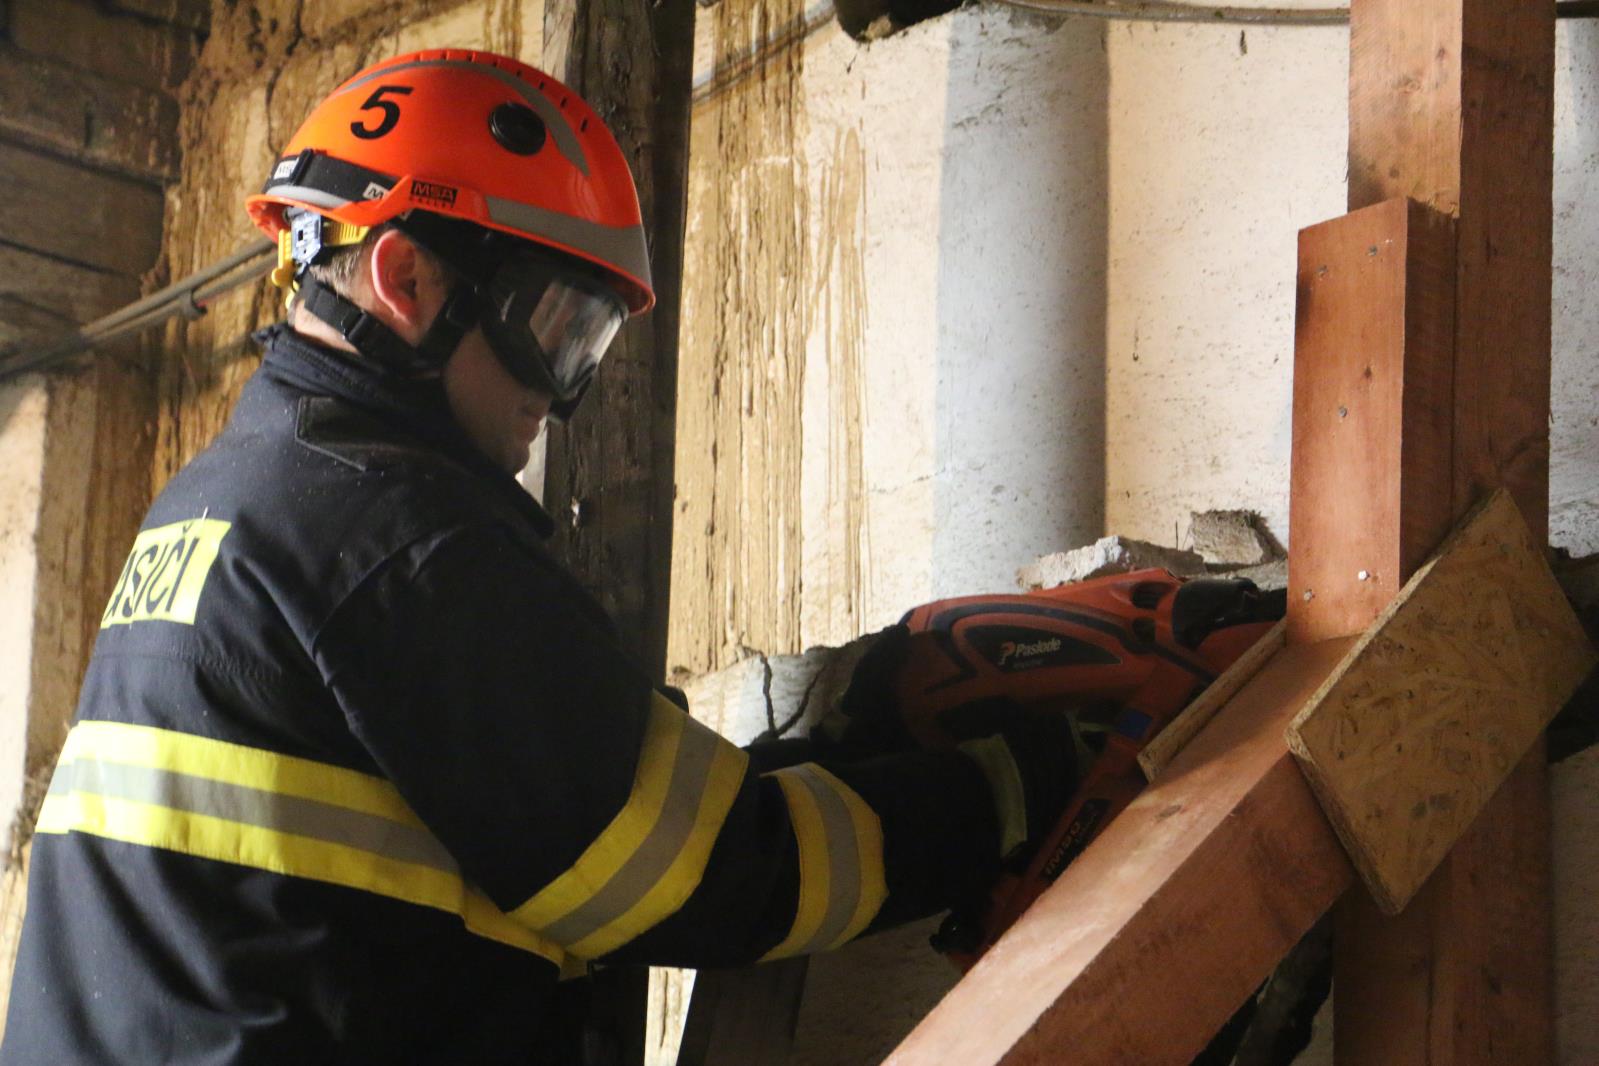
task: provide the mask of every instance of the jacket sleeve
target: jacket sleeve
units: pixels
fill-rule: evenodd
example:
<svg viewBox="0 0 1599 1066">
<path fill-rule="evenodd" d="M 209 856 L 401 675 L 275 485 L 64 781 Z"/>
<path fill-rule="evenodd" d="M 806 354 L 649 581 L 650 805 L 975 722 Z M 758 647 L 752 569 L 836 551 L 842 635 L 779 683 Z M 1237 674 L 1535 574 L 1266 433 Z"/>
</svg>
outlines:
<svg viewBox="0 0 1599 1066">
<path fill-rule="evenodd" d="M 736 964 L 833 948 L 867 930 L 934 913 L 980 890 L 997 867 L 998 835 L 989 789 L 976 765 L 958 753 L 919 753 L 858 763 L 806 762 L 763 771 L 747 754 L 682 712 L 622 653 L 603 614 L 571 577 L 540 552 L 494 526 L 459 529 L 403 552 L 369 577 L 329 618 L 312 650 L 352 729 L 385 775 L 459 863 L 465 876 L 503 911 L 578 957 L 692 966 Z"/>
</svg>

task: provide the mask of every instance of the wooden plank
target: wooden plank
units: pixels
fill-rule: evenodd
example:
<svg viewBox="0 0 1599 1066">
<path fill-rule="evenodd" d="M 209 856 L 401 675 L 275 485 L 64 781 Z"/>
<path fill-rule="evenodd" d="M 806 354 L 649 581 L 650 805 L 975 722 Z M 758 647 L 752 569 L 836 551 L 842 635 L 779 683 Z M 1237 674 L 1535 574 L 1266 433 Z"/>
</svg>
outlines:
<svg viewBox="0 0 1599 1066">
<path fill-rule="evenodd" d="M 1447 217 L 1397 198 L 1305 230 L 1300 234 L 1291 477 L 1288 641 L 1307 642 L 1364 631 L 1449 530 L 1452 516 L 1448 496 L 1439 496 L 1434 465 L 1450 449 L 1453 312 L 1453 226 Z"/>
<path fill-rule="evenodd" d="M 153 266 L 160 248 L 164 202 L 158 187 L 88 170 L 18 146 L 0 145 L 0 184 L 7 192 L 0 200 L 0 239 L 6 244 L 108 272 L 136 275 Z"/>
<path fill-rule="evenodd" d="M 1147 780 L 1154 780 L 1238 691 L 1263 668 L 1285 643 L 1286 625 L 1286 620 L 1274 627 L 1215 680 L 1139 753 L 1139 761 Z"/>
<path fill-rule="evenodd" d="M 552 0 L 545 7 L 544 65 L 590 101 L 617 137 L 637 179 L 649 246 L 657 304 L 649 316 L 631 320 L 616 339 L 578 419 L 550 437 L 545 500 L 559 527 L 552 546 L 613 615 L 625 642 L 658 677 L 664 670 L 670 568 L 677 364 L 694 15 L 694 0 Z"/>
<path fill-rule="evenodd" d="M 1186 1064 L 1353 880 L 1353 871 L 1284 742 L 1283 729 L 1354 644 L 1349 638 L 1286 648 L 1272 659 L 1125 812 L 1121 814 L 897 1049 L 887 1063 L 981 1066 L 992 1063 Z"/>
<path fill-rule="evenodd" d="M 178 103 L 167 94 L 118 82 L 31 55 L 11 45 L 0 43 L 0 114 L 0 134 L 149 182 L 176 179 L 178 158 Z"/>
<path fill-rule="evenodd" d="M 1408 195 L 1458 217 L 1451 450 L 1432 463 L 1435 479 L 1449 479 L 1452 517 L 1497 483 L 1509 487 L 1536 538 L 1546 534 L 1552 198 L 1553 8 L 1540 0 L 1354 0 L 1351 24 L 1350 206 L 1353 210 L 1395 195 Z M 1546 774 L 1540 741 L 1403 916 L 1385 920 L 1365 894 L 1353 894 L 1338 913 L 1336 1055 L 1340 1064 L 1526 1063 L 1554 1061 Z"/>
<path fill-rule="evenodd" d="M 122 307 L 139 297 L 139 285 L 134 277 L 91 270 L 45 256 L 0 244 L 0 343 L 44 336 L 53 336 Z"/>
<path fill-rule="evenodd" d="M 1288 741 L 1373 896 L 1384 913 L 1396 914 L 1406 906 L 1596 663 L 1592 647 L 1508 493 L 1501 489 L 1476 511 L 1415 576 L 1290 726 Z"/>
<path fill-rule="evenodd" d="M 192 70 L 200 45 L 197 29 L 154 22 L 135 15 L 106 9 L 90 0 L 11 0 L 7 32 L 11 41 L 26 51 L 118 81 L 154 90 L 174 90 Z"/>
</svg>

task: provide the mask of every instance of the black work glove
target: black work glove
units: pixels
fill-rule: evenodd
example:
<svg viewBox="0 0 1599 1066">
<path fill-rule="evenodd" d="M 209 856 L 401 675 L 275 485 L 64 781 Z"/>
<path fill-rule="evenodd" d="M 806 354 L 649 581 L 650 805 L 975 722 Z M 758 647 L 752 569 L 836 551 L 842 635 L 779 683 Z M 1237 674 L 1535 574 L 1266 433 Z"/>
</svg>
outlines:
<svg viewBox="0 0 1599 1066">
<path fill-rule="evenodd" d="M 999 831 L 998 853 L 1007 866 L 1025 865 L 1060 818 L 1076 790 L 1086 766 L 1080 765 L 1077 742 L 1067 716 L 1056 713 L 1032 712 L 1014 704 L 988 708 L 1003 728 L 991 735 L 962 741 L 956 748 L 977 763 L 989 783 Z"/>
<path fill-rule="evenodd" d="M 895 683 L 910 651 L 910 633 L 904 624 L 896 624 L 882 631 L 857 663 L 838 708 L 820 723 L 813 737 L 834 746 L 839 757 L 859 759 L 913 750 L 917 747 L 901 716 Z"/>
</svg>

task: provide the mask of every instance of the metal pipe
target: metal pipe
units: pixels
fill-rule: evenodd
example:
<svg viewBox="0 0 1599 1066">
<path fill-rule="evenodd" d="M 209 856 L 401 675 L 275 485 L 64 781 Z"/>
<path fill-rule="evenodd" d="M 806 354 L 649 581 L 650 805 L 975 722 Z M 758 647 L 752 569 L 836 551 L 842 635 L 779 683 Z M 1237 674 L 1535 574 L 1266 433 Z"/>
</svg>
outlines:
<svg viewBox="0 0 1599 1066">
<path fill-rule="evenodd" d="M 35 348 L 31 345 L 12 345 L 0 352 L 0 382 L 28 371 L 43 369 L 90 349 L 150 327 L 154 327 L 179 314 L 197 318 L 216 297 L 267 274 L 275 263 L 276 243 L 262 239 L 161 290 L 84 326 L 65 336 Z"/>
</svg>

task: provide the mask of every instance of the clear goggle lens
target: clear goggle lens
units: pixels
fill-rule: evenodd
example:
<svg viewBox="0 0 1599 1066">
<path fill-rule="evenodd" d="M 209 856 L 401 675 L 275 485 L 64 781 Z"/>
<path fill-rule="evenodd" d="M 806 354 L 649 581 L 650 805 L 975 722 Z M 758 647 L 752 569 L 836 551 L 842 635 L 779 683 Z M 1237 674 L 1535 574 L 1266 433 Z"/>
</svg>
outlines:
<svg viewBox="0 0 1599 1066">
<path fill-rule="evenodd" d="M 620 297 L 601 281 L 575 272 L 546 256 L 518 256 L 498 268 L 487 288 L 490 303 L 482 322 L 492 348 L 515 378 L 527 386 L 551 393 L 558 407 L 574 407 L 626 317 L 626 308 Z"/>
</svg>

